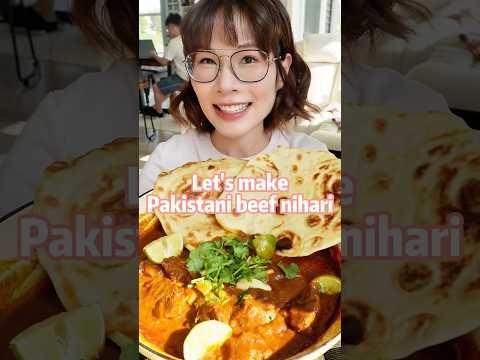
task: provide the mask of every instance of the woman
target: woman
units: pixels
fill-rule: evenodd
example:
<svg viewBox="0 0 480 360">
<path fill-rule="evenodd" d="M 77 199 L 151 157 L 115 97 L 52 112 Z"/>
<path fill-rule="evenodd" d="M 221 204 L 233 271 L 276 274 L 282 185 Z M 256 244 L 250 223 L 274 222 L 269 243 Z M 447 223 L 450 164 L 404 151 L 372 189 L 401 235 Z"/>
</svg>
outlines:
<svg viewBox="0 0 480 360">
<path fill-rule="evenodd" d="M 306 100 L 310 82 L 310 72 L 306 64 L 295 50 L 289 16 L 279 0 L 261 0 L 248 2 L 237 0 L 202 0 L 193 7 L 184 19 L 182 33 L 187 70 L 191 79 L 172 103 L 171 110 L 174 117 L 182 124 L 196 127 L 185 134 L 176 136 L 158 145 L 148 160 L 140 177 L 140 193 L 150 190 L 160 172 L 175 168 L 188 162 L 229 157 L 248 158 L 262 152 L 271 152 L 279 146 L 326 149 L 324 144 L 302 133 L 287 131 L 287 124 L 295 117 L 309 118 L 317 108 Z M 184 112 L 180 112 L 180 103 L 184 108 Z"/>
</svg>

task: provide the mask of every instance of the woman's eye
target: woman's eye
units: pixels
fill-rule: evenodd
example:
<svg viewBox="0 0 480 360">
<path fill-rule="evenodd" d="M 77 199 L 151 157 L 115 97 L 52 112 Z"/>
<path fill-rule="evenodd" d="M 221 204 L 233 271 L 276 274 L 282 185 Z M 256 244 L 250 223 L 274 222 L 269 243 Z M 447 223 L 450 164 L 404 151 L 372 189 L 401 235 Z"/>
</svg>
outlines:
<svg viewBox="0 0 480 360">
<path fill-rule="evenodd" d="M 204 59 L 200 59 L 199 63 L 202 64 L 214 65 L 216 64 L 214 60 L 210 58 L 202 58 Z"/>
<path fill-rule="evenodd" d="M 255 58 L 252 56 L 246 56 L 242 58 L 242 63 L 245 64 L 251 64 L 257 62 L 256 58 Z"/>
</svg>

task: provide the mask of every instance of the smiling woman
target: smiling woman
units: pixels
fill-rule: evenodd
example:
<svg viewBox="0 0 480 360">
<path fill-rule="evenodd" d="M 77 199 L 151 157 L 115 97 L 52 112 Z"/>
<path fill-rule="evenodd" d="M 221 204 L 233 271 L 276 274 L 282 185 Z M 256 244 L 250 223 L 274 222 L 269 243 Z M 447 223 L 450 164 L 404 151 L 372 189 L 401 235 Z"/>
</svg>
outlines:
<svg viewBox="0 0 480 360">
<path fill-rule="evenodd" d="M 193 202 L 227 201 L 235 205 L 226 211 L 192 212 L 187 209 L 171 213 L 161 208 L 153 209 L 157 224 L 168 236 L 146 246 L 146 259 L 141 260 L 139 272 L 140 312 L 139 316 L 140 348 L 143 354 L 160 359 L 211 360 L 256 360 L 318 358 L 340 340 L 339 300 L 341 291 L 339 252 L 337 245 L 340 240 L 340 216 L 339 199 L 335 204 L 335 214 L 309 217 L 309 213 L 292 214 L 278 213 L 280 199 L 300 192 L 309 199 L 334 191 L 340 183 L 340 163 L 321 142 L 305 134 L 288 130 L 294 117 L 308 118 L 318 109 L 307 100 L 311 77 L 309 68 L 295 48 L 289 15 L 280 0 L 199 0 L 183 18 L 181 30 L 188 82 L 171 103 L 170 112 L 179 123 L 191 129 L 160 144 L 151 155 L 140 176 L 140 194 L 152 190 L 143 200 L 184 198 Z M 184 249 L 179 255 L 167 257 L 171 235 L 182 239 Z M 203 185 L 212 184 L 215 176 L 225 175 L 216 188 L 205 186 L 194 190 L 194 173 Z M 241 192 L 237 188 L 239 178 L 245 179 L 247 191 Z M 282 177 L 289 181 L 287 187 L 276 186 Z M 227 179 L 235 179 L 229 193 Z M 140 239 L 149 238 L 140 227 Z M 153 245 L 161 256 L 152 256 Z M 267 212 L 259 208 L 268 204 Z"/>
<path fill-rule="evenodd" d="M 235 0 L 202 0 L 195 4 L 183 19 L 181 30 L 185 56 L 185 66 L 190 79 L 177 97 L 171 103 L 170 112 L 181 125 L 194 128 L 159 145 L 151 155 L 140 176 L 140 193 L 151 190 L 158 174 L 189 162 L 228 157 L 249 158 L 262 152 L 271 153 L 279 146 L 318 149 L 326 149 L 324 144 L 308 135 L 287 130 L 291 120 L 297 117 L 309 119 L 318 109 L 307 100 L 311 77 L 308 66 L 298 53 L 294 45 L 290 19 L 285 8 L 279 0 L 247 2 Z"/>
<path fill-rule="evenodd" d="M 295 50 L 289 16 L 281 3 L 262 1 L 246 3 L 231 1 L 209 1 L 202 6 L 194 7 L 184 20 L 183 34 L 185 53 L 191 56 L 200 50 L 211 49 L 226 49 L 217 54 L 216 77 L 208 80 L 217 80 L 218 84 L 203 86 L 197 81 L 192 82 L 175 100 L 172 105 L 173 114 L 180 120 L 193 123 L 202 131 L 212 132 L 217 128 L 205 111 L 203 99 L 196 101 L 195 97 L 217 85 L 213 90 L 239 92 L 234 84 L 225 83 L 228 79 L 227 74 L 218 73 L 220 66 L 218 55 L 230 56 L 230 64 L 225 61 L 223 73 L 227 73 L 227 69 L 231 69 L 235 77 L 239 80 L 240 63 L 246 59 L 251 62 L 249 67 L 244 63 L 244 78 L 240 80 L 246 93 L 243 97 L 258 97 L 266 100 L 256 104 L 252 101 L 254 109 L 263 108 L 256 117 L 260 123 L 264 123 L 265 129 L 274 128 L 296 116 L 310 117 L 310 111 L 317 109 L 307 102 L 306 98 L 310 82 L 310 71 L 305 63 Z M 234 54 L 236 49 L 261 50 L 254 55 L 242 53 Z M 185 120 L 179 112 L 178 107 L 183 100 L 187 111 Z M 233 102 L 228 98 L 240 98 L 242 94 L 235 96 L 228 92 L 224 97 L 223 103 Z M 259 72 L 253 74 L 251 60 L 257 58 L 261 63 L 254 66 Z M 222 86 L 233 86 L 230 90 Z M 243 103 L 250 104 L 250 102 L 241 99 Z M 201 22 L 195 21 L 199 18 L 203 18 Z M 222 97 L 219 102 L 222 106 Z"/>
</svg>

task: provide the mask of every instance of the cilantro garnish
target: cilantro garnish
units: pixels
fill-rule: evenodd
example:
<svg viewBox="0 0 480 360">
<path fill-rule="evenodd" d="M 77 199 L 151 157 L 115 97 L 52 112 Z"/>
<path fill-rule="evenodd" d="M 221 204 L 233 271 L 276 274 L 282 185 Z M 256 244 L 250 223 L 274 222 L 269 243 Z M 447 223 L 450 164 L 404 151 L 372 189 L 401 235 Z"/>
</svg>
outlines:
<svg viewBox="0 0 480 360">
<path fill-rule="evenodd" d="M 277 264 L 284 273 L 286 278 L 288 279 L 292 279 L 298 276 L 299 271 L 299 267 L 296 263 L 292 263 L 288 265 L 285 265 L 280 262 Z"/>
<path fill-rule="evenodd" d="M 233 237 L 222 237 L 219 241 L 203 243 L 190 252 L 187 262 L 187 267 L 190 272 L 194 273 L 198 273 L 206 280 L 210 281 L 215 289 L 219 289 L 225 284 L 235 285 L 239 280 L 244 279 L 248 280 L 255 279 L 262 281 L 266 281 L 267 275 L 267 266 L 272 261 L 263 259 L 258 256 L 251 256 L 248 242 L 238 240 Z"/>
</svg>

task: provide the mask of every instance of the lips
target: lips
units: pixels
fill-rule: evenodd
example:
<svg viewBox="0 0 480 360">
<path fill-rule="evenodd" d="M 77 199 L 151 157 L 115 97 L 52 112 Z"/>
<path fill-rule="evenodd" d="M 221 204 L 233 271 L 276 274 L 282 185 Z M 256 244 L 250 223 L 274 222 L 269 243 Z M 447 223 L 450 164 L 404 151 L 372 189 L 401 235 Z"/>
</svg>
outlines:
<svg viewBox="0 0 480 360">
<path fill-rule="evenodd" d="M 232 120 L 240 118 L 246 113 L 252 103 L 249 102 L 245 103 L 241 103 L 219 104 L 214 104 L 214 107 L 218 115 L 219 115 L 226 120 Z"/>
<path fill-rule="evenodd" d="M 226 113 L 238 113 L 246 110 L 251 103 L 239 103 L 235 104 L 216 104 L 215 106 L 222 111 Z"/>
</svg>

